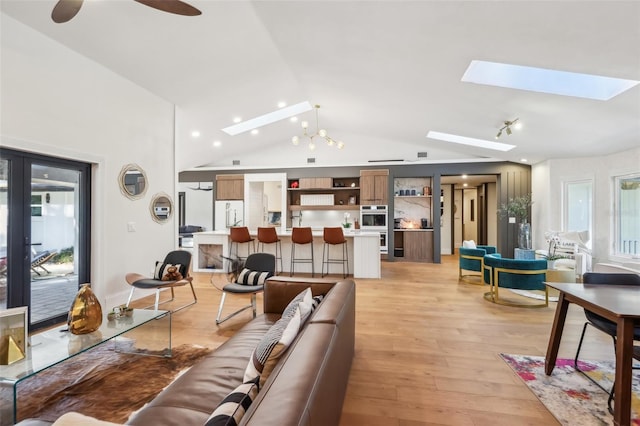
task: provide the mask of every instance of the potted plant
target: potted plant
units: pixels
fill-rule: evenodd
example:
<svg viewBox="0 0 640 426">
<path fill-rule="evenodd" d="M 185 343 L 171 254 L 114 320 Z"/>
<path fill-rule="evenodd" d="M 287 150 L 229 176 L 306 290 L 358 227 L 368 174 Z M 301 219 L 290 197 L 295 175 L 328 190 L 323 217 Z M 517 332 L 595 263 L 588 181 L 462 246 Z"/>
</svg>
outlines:
<svg viewBox="0 0 640 426">
<path fill-rule="evenodd" d="M 351 213 L 344 213 L 344 223 L 341 225 L 346 229 L 351 227 L 351 223 L 349 222 L 350 214 Z"/>
<path fill-rule="evenodd" d="M 565 256 L 556 253 L 557 246 L 560 239 L 557 234 L 552 234 L 554 235 L 548 237 L 548 249 L 546 253 L 541 256 L 547 260 L 547 269 L 555 269 L 555 261 L 561 259 L 565 258 Z"/>
<path fill-rule="evenodd" d="M 529 209 L 533 203 L 531 193 L 512 198 L 511 197 L 507 203 L 503 203 L 498 210 L 498 214 L 502 217 L 515 217 L 516 221 L 519 225 L 519 248 L 524 249 L 531 249 L 531 228 L 528 219 Z"/>
</svg>

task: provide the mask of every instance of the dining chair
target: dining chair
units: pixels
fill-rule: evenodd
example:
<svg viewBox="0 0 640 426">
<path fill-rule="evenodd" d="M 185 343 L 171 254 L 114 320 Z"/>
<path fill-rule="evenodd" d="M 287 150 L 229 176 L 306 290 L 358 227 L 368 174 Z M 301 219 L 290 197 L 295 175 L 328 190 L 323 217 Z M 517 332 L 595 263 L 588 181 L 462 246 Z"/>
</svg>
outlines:
<svg viewBox="0 0 640 426">
<path fill-rule="evenodd" d="M 587 320 L 584 324 L 576 354 L 574 358 L 574 368 L 599 387 L 609 394 L 608 403 L 609 412 L 613 412 L 612 405 L 614 394 L 615 382 L 610 390 L 605 389 L 603 386 L 579 368 L 579 356 L 587 327 L 589 325 L 612 337 L 614 350 L 615 353 L 616 344 L 617 324 L 587 309 L 583 309 Z M 583 285 L 623 285 L 640 286 L 640 275 L 629 273 L 602 273 L 588 272 L 583 275 Z M 636 325 L 634 329 L 634 340 L 640 340 L 640 325 Z"/>
</svg>

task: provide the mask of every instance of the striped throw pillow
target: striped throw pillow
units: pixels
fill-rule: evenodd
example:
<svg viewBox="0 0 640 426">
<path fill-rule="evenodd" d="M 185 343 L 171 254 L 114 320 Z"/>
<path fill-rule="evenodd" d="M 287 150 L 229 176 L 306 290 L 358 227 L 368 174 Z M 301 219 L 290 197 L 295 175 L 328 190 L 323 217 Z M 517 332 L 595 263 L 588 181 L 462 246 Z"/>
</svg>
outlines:
<svg viewBox="0 0 640 426">
<path fill-rule="evenodd" d="M 244 285 L 264 285 L 267 278 L 273 276 L 273 272 L 267 272 L 253 271 L 249 269 L 245 268 L 239 274 L 236 283 Z"/>
<path fill-rule="evenodd" d="M 258 378 L 241 384 L 223 399 L 206 421 L 205 426 L 237 426 L 255 398 L 258 393 Z"/>
</svg>

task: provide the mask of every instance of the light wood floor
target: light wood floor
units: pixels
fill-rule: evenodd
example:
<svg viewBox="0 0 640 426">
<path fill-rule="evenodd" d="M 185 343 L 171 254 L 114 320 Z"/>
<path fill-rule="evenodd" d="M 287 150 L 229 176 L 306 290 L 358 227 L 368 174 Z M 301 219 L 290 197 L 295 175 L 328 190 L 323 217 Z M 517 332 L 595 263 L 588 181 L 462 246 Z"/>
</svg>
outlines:
<svg viewBox="0 0 640 426">
<path fill-rule="evenodd" d="M 457 256 L 443 256 L 443 264 L 383 262 L 381 280 L 357 279 L 356 348 L 340 426 L 500 425 L 554 425 L 558 423 L 522 382 L 499 357 L 499 353 L 523 354 L 544 356 L 553 319 L 556 303 L 551 303 L 549 308 L 527 309 L 495 305 L 484 300 L 482 296 L 488 288 L 458 282 Z M 249 310 L 218 327 L 215 320 L 221 292 L 212 287 L 209 274 L 197 274 L 195 279 L 199 303 L 173 315 L 173 346 L 190 342 L 215 349 L 251 318 Z M 583 312 L 572 305 L 569 310 L 559 356 L 570 358 L 574 355 L 584 319 Z M 581 357 L 588 359 L 614 359 L 613 346 L 609 337 L 591 329 Z M 248 301 L 248 296 L 227 296 L 227 311 Z M 190 293 L 185 287 L 176 290 L 177 302 L 184 301 Z M 215 275 L 214 280 L 220 286 L 224 281 L 224 275 Z M 262 300 L 259 296 L 258 305 L 260 311 Z"/>
</svg>

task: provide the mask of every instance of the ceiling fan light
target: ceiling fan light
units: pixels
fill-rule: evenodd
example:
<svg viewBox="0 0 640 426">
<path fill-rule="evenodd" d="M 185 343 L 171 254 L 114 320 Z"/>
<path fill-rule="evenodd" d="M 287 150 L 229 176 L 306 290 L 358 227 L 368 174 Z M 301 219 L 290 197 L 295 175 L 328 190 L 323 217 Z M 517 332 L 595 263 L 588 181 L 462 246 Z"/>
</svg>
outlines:
<svg viewBox="0 0 640 426">
<path fill-rule="evenodd" d="M 514 127 L 516 130 L 520 130 L 522 127 L 522 123 L 518 121 L 514 123 Z"/>
<path fill-rule="evenodd" d="M 508 125 L 506 128 L 506 131 L 507 135 L 511 135 L 512 133 L 511 129 Z"/>
<path fill-rule="evenodd" d="M 318 132 L 319 136 L 323 137 L 323 138 L 327 136 L 327 131 L 324 129 L 320 129 Z"/>
<path fill-rule="evenodd" d="M 337 148 L 339 149 L 343 149 L 344 147 L 344 143 L 341 141 L 340 140 L 337 144 Z"/>
<path fill-rule="evenodd" d="M 300 140 L 298 136 L 294 136 L 293 138 L 292 136 L 292 141 L 293 145 L 297 146 L 298 145 L 299 145 Z"/>
<path fill-rule="evenodd" d="M 302 121 L 301 123 L 301 127 L 306 130 L 308 127 L 308 122 L 306 121 Z"/>
<path fill-rule="evenodd" d="M 329 138 L 327 138 L 327 143 L 330 147 L 331 146 L 335 145 L 335 141 L 333 139 Z"/>
</svg>

